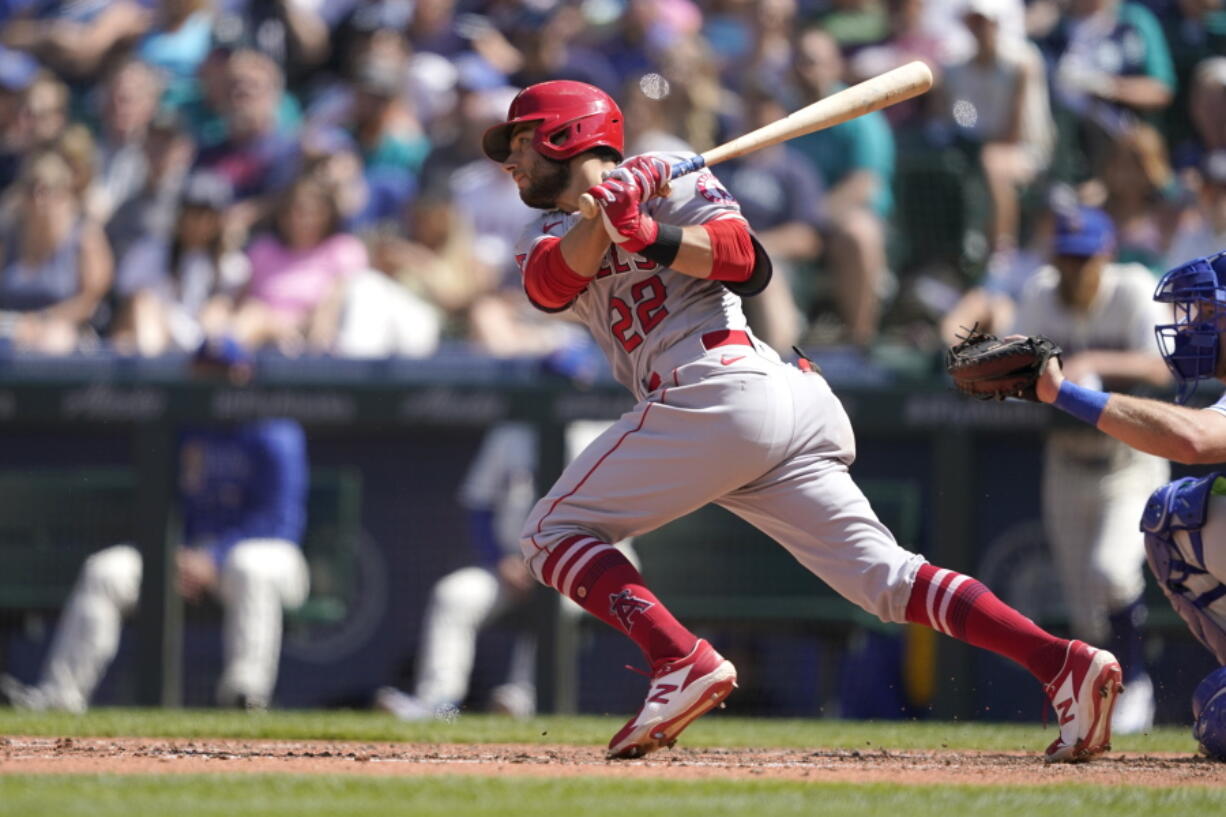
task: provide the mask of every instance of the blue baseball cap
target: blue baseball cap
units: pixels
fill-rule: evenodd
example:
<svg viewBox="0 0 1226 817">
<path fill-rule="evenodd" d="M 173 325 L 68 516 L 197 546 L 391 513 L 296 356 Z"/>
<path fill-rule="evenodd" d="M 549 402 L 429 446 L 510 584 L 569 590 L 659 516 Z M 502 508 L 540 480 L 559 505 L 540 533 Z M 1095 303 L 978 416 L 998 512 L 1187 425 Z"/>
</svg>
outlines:
<svg viewBox="0 0 1226 817">
<path fill-rule="evenodd" d="M 1056 226 L 1053 250 L 1058 255 L 1086 257 L 1109 251 L 1114 247 L 1115 239 L 1114 225 L 1109 215 L 1101 209 L 1085 206 L 1078 206 L 1065 210 L 1058 210 L 1056 216 Z"/>
<path fill-rule="evenodd" d="M 193 356 L 193 362 L 197 365 L 227 368 L 254 364 L 253 354 L 235 339 L 229 336 L 219 336 L 210 338 L 203 342 Z"/>
<path fill-rule="evenodd" d="M 30 86 L 39 72 L 39 63 L 25 53 L 6 48 L 0 46 L 0 87 L 11 92 L 21 92 Z"/>
</svg>

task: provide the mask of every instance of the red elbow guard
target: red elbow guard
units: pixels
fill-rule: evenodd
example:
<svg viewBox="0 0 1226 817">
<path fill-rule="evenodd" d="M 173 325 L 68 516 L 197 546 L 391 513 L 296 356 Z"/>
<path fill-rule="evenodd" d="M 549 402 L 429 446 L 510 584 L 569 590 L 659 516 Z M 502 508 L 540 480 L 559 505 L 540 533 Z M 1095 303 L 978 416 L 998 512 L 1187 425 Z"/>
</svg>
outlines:
<svg viewBox="0 0 1226 817">
<path fill-rule="evenodd" d="M 709 235 L 712 253 L 712 266 L 710 279 L 719 281 L 742 282 L 747 281 L 753 272 L 755 264 L 755 252 L 747 224 L 739 219 L 727 218 L 703 223 L 703 227 Z"/>
<path fill-rule="evenodd" d="M 546 237 L 536 243 L 523 266 L 523 279 L 525 292 L 532 303 L 542 310 L 552 312 L 564 310 L 590 284 L 590 279 L 583 277 L 571 269 L 563 257 L 558 237 Z"/>
</svg>

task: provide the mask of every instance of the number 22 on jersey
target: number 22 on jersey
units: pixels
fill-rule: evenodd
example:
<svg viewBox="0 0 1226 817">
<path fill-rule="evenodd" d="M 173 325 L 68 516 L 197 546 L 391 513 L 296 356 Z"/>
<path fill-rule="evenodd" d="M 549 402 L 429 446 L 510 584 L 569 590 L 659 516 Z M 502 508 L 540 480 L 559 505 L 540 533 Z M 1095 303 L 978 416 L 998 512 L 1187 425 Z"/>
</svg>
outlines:
<svg viewBox="0 0 1226 817">
<path fill-rule="evenodd" d="M 659 275 L 654 275 L 634 284 L 630 290 L 633 303 L 629 304 L 620 296 L 612 296 L 608 304 L 611 321 L 611 332 L 628 354 L 642 344 L 645 335 L 649 334 L 669 313 L 665 303 L 667 291 L 664 283 Z"/>
</svg>

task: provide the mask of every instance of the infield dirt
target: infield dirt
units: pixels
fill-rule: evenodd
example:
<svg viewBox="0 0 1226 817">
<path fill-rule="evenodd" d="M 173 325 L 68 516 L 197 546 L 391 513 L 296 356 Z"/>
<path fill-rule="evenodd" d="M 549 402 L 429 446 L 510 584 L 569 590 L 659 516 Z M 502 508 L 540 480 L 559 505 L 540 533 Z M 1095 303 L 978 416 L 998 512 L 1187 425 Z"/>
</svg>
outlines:
<svg viewBox="0 0 1226 817">
<path fill-rule="evenodd" d="M 674 748 L 635 761 L 606 761 L 601 747 L 544 744 L 488 744 L 484 745 L 200 739 L 22 737 L 0 737 L 0 774 L 121 774 L 243 772 L 310 774 L 531 776 L 535 777 L 606 776 L 681 779 L 725 778 L 805 780 L 821 782 L 929 784 L 1038 785 L 1077 783 L 1111 786 L 1226 786 L 1226 765 L 1191 755 L 1110 753 L 1088 764 L 1047 765 L 1035 754 L 935 750 L 894 751 L 870 746 L 858 751 L 839 750 Z"/>
</svg>

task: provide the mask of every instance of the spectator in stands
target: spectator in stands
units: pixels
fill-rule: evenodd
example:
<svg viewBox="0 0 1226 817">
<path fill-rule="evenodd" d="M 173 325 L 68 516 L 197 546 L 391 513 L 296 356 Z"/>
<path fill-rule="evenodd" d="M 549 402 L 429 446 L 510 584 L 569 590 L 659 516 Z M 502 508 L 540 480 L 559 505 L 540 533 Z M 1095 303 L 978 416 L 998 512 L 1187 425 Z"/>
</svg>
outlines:
<svg viewBox="0 0 1226 817">
<path fill-rule="evenodd" d="M 1124 0 L 1073 0 L 1066 15 L 1041 44 L 1053 68 L 1051 76 L 1054 99 L 1067 115 L 1061 118 L 1067 132 L 1063 158 L 1070 163 L 1063 176 L 1079 181 L 1089 175 L 1100 175 L 1110 141 L 1127 128 L 1138 115 L 1156 114 L 1166 108 L 1173 98 L 1175 79 L 1169 50 L 1157 20 L 1145 6 Z"/>
<path fill-rule="evenodd" d="M 1112 143 L 1104 169 L 1102 181 L 1105 194 L 1103 205 L 1116 226 L 1116 259 L 1122 263 L 1137 263 L 1147 266 L 1157 277 L 1168 268 L 1162 262 L 1179 213 L 1177 205 L 1182 205 L 1181 189 L 1170 165 L 1165 141 L 1157 129 L 1147 124 L 1137 123 L 1129 128 Z"/>
<path fill-rule="evenodd" d="M 102 105 L 100 126 L 97 130 L 96 175 L 86 203 L 91 216 L 105 224 L 118 207 L 137 194 L 144 185 L 149 171 L 144 143 L 157 110 L 162 91 L 160 75 L 148 64 L 135 60 L 129 60 L 117 66 L 102 86 Z"/>
<path fill-rule="evenodd" d="M 197 72 L 212 48 L 214 16 L 212 8 L 214 0 L 164 0 L 157 5 L 152 23 L 135 48 L 137 58 L 162 72 L 165 86 L 162 101 L 164 106 L 174 109 L 196 96 Z"/>
<path fill-rule="evenodd" d="M 309 340 L 318 348 L 330 348 L 338 327 L 340 300 L 334 296 L 349 274 L 368 267 L 367 251 L 359 239 L 342 231 L 341 218 L 334 191 L 313 175 L 302 175 L 284 194 L 269 232 L 255 239 L 247 250 L 251 265 L 251 278 L 229 328 L 239 342 L 250 348 L 272 345 L 289 354 L 301 353 Z"/>
<path fill-rule="evenodd" d="M 474 90 L 460 87 L 457 126 L 453 142 L 439 145 L 427 159 L 422 181 L 423 190 L 444 191 L 452 203 L 456 219 L 472 232 L 471 252 L 484 266 L 497 270 L 497 277 L 518 281 L 519 275 L 511 249 L 519 238 L 530 216 L 519 204 L 518 190 L 507 174 L 486 159 L 481 151 L 481 140 L 486 128 L 502 119 L 515 93 L 514 89 L 502 87 Z"/>
<path fill-rule="evenodd" d="M 807 291 L 815 274 L 814 265 L 821 249 L 820 227 L 824 222 L 822 185 L 820 177 L 804 155 L 785 142 L 725 164 L 721 176 L 773 262 L 775 275 L 765 290 L 756 297 L 745 301 L 748 316 L 758 336 L 776 350 L 786 354 L 801 339 L 803 319 L 793 296 L 793 290 Z M 795 107 L 795 100 L 775 90 L 760 87 L 745 95 L 744 132 L 778 121 Z"/>
<path fill-rule="evenodd" d="M 227 229 L 236 243 L 240 243 L 250 230 L 268 214 L 276 197 L 290 185 L 298 171 L 299 153 L 296 138 L 280 129 L 279 108 L 283 90 L 283 77 L 276 63 L 264 54 L 253 50 L 241 50 L 232 54 L 226 62 L 226 84 L 227 90 L 225 114 L 226 136 L 221 143 L 201 147 L 196 160 L 196 168 L 213 171 L 225 177 L 234 190 L 236 202 L 227 213 Z"/>
<path fill-rule="evenodd" d="M 149 234 L 134 243 L 118 261 L 115 290 L 122 303 L 111 340 L 121 352 L 134 352 L 143 356 L 157 356 L 169 351 L 187 352 L 199 348 L 206 338 L 223 333 L 238 296 L 250 276 L 250 265 L 245 253 L 226 246 L 221 219 L 233 197 L 228 183 L 222 177 L 199 171 L 184 184 L 172 235 Z"/>
<path fill-rule="evenodd" d="M 720 119 L 724 115 L 728 94 L 720 83 L 719 67 L 709 43 L 699 36 L 680 37 L 661 58 L 661 72 L 664 77 L 685 78 L 681 81 L 670 83 L 668 96 L 663 100 L 676 127 L 675 132 L 694 150 L 700 152 L 716 145 L 720 140 Z M 634 127 L 634 123 L 628 120 L 627 127 Z"/>
<path fill-rule="evenodd" d="M 149 27 L 152 17 L 145 4 L 134 0 L 116 0 L 112 2 L 75 2 L 71 0 L 36 0 L 22 4 L 17 14 L 7 20 L 0 31 L 0 41 L 7 47 L 28 52 L 57 73 L 73 82 L 87 83 L 105 69 L 109 61 L 136 41 Z"/>
<path fill-rule="evenodd" d="M 1208 154 L 1203 162 L 1199 178 L 1198 194 L 1195 207 L 1185 213 L 1168 251 L 1163 268 L 1170 269 L 1191 259 L 1214 254 L 1226 249 L 1226 149 Z"/>
<path fill-rule="evenodd" d="M 888 23 L 884 5 L 880 0 L 830 0 L 814 18 L 819 27 L 830 35 L 844 54 L 850 54 L 861 47 L 881 42 L 888 35 Z"/>
<path fill-rule="evenodd" d="M 355 232 L 376 226 L 382 220 L 397 213 L 396 202 L 411 195 L 414 189 L 406 181 L 404 190 L 385 191 L 385 199 L 376 200 L 375 193 L 367 179 L 357 143 L 347 132 L 336 126 L 308 126 L 302 133 L 300 143 L 303 173 L 314 176 L 335 191 L 337 207 L 345 230 Z"/>
<path fill-rule="evenodd" d="M 877 335 L 883 295 L 890 279 L 885 250 L 885 225 L 892 208 L 892 182 L 894 163 L 894 142 L 888 123 L 879 111 L 794 140 L 792 145 L 809 158 L 818 170 L 826 189 L 826 212 L 830 215 L 825 231 L 827 265 L 833 275 L 839 314 L 845 327 L 847 341 L 859 346 L 867 346 Z M 797 41 L 796 74 L 806 104 L 842 89 L 843 61 L 834 38 L 819 28 L 803 30 Z"/>
<path fill-rule="evenodd" d="M 224 610 L 223 637 L 225 661 L 216 694 L 219 705 L 257 711 L 270 706 L 277 675 L 282 629 L 282 609 L 293 609 L 306 601 L 309 585 L 308 568 L 300 548 L 305 524 L 309 470 L 304 431 L 294 419 L 262 419 L 227 428 L 193 429 L 184 433 L 179 442 L 178 508 L 182 519 L 182 538 L 175 555 L 177 589 L 185 600 L 196 603 L 208 595 L 216 596 Z M 85 561 L 56 630 L 38 684 L 28 686 L 7 675 L 0 677 L 0 697 L 22 710 L 85 712 L 95 688 L 118 651 L 122 617 L 135 611 L 139 598 L 143 567 L 141 555 L 131 544 L 118 544 L 95 553 Z M 226 370 L 237 385 L 250 378 L 250 360 L 231 343 L 206 346 L 197 358 L 201 367 Z"/>
<path fill-rule="evenodd" d="M 1207 154 L 1226 150 L 1226 55 L 1207 59 L 1198 65 L 1193 75 L 1193 85 L 1189 97 L 1189 114 L 1193 127 L 1193 137 L 1178 150 L 1181 166 L 1198 166 Z"/>
<path fill-rule="evenodd" d="M 749 5 L 753 12 L 753 24 L 750 29 L 751 45 L 749 52 L 744 59 L 736 61 L 724 69 L 725 84 L 738 91 L 750 90 L 751 85 L 780 87 L 789 83 L 793 56 L 793 42 L 797 24 L 797 0 L 753 0 Z"/>
<path fill-rule="evenodd" d="M 303 85 L 314 69 L 323 64 L 329 54 L 329 40 L 332 28 L 352 5 L 352 1 L 324 3 L 295 0 L 228 0 L 221 4 L 213 29 L 235 46 L 258 50 L 272 59 L 292 86 Z"/>
<path fill-rule="evenodd" d="M 541 81 L 564 79 L 586 82 L 601 88 L 616 89 L 617 76 L 603 55 L 582 45 L 577 39 L 585 24 L 577 7 L 560 4 L 547 13 L 525 11 L 510 34 L 509 41 L 520 53 L 520 65 L 509 75 L 510 83 L 523 88 Z"/>
<path fill-rule="evenodd" d="M 59 139 L 70 122 L 69 111 L 69 88 L 52 73 L 44 71 L 39 73 L 26 89 L 20 111 L 21 125 L 20 129 L 22 149 L 29 152 L 52 145 Z"/>
<path fill-rule="evenodd" d="M 1168 0 L 1160 17 L 1166 40 L 1170 48 L 1176 81 L 1176 91 L 1173 102 L 1167 110 L 1161 126 L 1164 134 L 1174 146 L 1191 137 L 1193 127 L 1190 118 L 1190 99 L 1193 82 L 1198 66 L 1208 59 L 1226 54 L 1226 9 L 1221 0 Z M 1196 164 L 1194 158 L 1188 165 Z"/>
<path fill-rule="evenodd" d="M 105 226 L 116 259 L 122 259 L 134 242 L 147 238 L 161 242 L 168 241 L 174 229 L 180 192 L 194 157 L 194 145 L 180 118 L 169 111 L 163 111 L 150 123 L 143 143 L 145 172 L 142 187 L 118 207 Z"/>
<path fill-rule="evenodd" d="M 23 98 L 38 74 L 38 64 L 26 54 L 0 47 L 0 192 L 8 187 L 17 176 L 26 146 L 23 131 L 21 113 Z"/>
<path fill-rule="evenodd" d="M 90 334 L 89 323 L 112 282 L 113 264 L 110 247 L 100 226 L 85 216 L 80 196 L 74 185 L 73 171 L 62 154 L 49 149 L 31 154 L 20 178 L 20 196 L 18 214 L 0 243 L 0 333 L 9 336 L 19 347 L 57 355 L 74 350 Z"/>
<path fill-rule="evenodd" d="M 472 226 L 457 210 L 448 189 L 427 188 L 404 212 L 400 230 L 378 234 L 372 240 L 372 258 L 375 267 L 424 300 L 435 305 L 445 317 L 444 330 L 449 336 L 465 338 L 469 335 L 469 311 L 477 299 L 494 290 L 499 282 L 499 270 L 478 254 Z"/>
<path fill-rule="evenodd" d="M 414 49 L 452 58 L 468 50 L 468 42 L 460 32 L 461 26 L 457 25 L 456 0 L 416 0 L 411 20 L 407 32 L 408 39 Z"/>
<path fill-rule="evenodd" d="M 384 60 L 370 59 L 357 66 L 352 81 L 347 83 L 343 101 L 334 92 L 325 112 L 312 111 L 308 133 L 314 133 L 345 154 L 356 152 L 358 167 L 366 192 L 360 207 L 353 202 L 343 206 L 348 224 L 356 228 L 394 217 L 408 200 L 417 186 L 417 178 L 431 145 L 421 124 L 414 115 L 404 91 L 404 65 Z M 309 139 L 304 139 L 304 149 L 311 150 Z"/>
<path fill-rule="evenodd" d="M 880 42 L 857 50 L 847 63 L 848 82 L 860 82 L 915 60 L 923 61 L 931 68 L 939 86 L 942 48 L 940 39 L 924 27 L 924 0 L 886 0 L 888 35 Z M 930 96 L 921 96 L 889 107 L 883 111 L 897 135 L 902 136 L 906 129 L 922 126 L 927 118 Z"/>
<path fill-rule="evenodd" d="M 992 204 L 988 233 L 990 252 L 1005 255 L 988 263 L 1007 263 L 1007 258 L 1016 249 L 1020 230 L 1019 190 L 1033 181 L 1046 167 L 1050 157 L 1052 124 L 1050 110 L 1045 106 L 1028 104 L 1038 85 L 1045 100 L 1046 79 L 1031 47 L 1001 41 L 1000 20 L 1006 4 L 1000 0 L 967 0 L 963 19 L 975 42 L 975 51 L 967 61 L 947 67 L 936 93 L 944 124 L 957 142 L 972 150 L 984 176 Z"/>
</svg>

